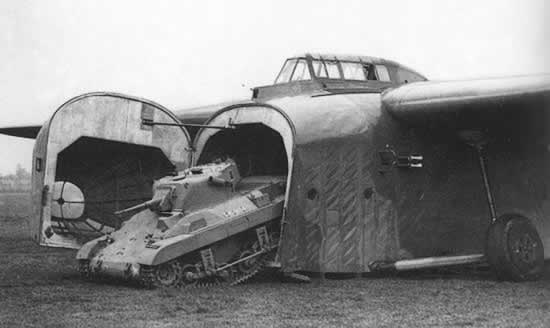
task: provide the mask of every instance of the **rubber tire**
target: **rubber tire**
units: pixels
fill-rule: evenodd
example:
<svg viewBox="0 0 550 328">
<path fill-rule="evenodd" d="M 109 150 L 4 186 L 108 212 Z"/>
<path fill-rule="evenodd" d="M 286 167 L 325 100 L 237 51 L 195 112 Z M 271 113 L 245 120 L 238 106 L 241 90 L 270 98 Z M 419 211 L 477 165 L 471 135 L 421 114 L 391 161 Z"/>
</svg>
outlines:
<svg viewBox="0 0 550 328">
<path fill-rule="evenodd" d="M 487 235 L 486 255 L 488 261 L 495 273 L 498 279 L 516 281 L 518 282 L 536 280 L 540 278 L 544 271 L 544 248 L 536 229 L 528 219 L 519 215 L 512 214 L 502 216 L 494 223 L 489 228 Z M 531 258 L 527 263 L 514 251 L 514 245 L 518 242 L 520 238 L 525 236 L 529 236 L 532 247 Z"/>
</svg>

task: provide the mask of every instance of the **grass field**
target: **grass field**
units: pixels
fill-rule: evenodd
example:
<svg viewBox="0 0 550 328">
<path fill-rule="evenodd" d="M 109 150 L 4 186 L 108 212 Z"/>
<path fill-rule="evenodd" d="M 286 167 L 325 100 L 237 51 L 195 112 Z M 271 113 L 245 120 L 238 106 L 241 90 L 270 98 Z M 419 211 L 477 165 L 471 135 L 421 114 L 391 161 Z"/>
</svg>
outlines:
<svg viewBox="0 0 550 328">
<path fill-rule="evenodd" d="M 326 280 L 314 279 L 311 284 L 282 283 L 273 278 L 265 277 L 238 287 L 183 290 L 148 290 L 129 285 L 87 282 L 80 278 L 74 266 L 74 250 L 38 248 L 27 236 L 28 195 L 0 195 L 0 323 L 1 327 L 279 327 L 435 327 L 443 326 L 458 327 L 550 327 L 550 269 L 542 281 L 523 283 L 496 282 L 486 274 L 441 275 L 416 274 L 397 277 L 338 280 Z"/>
</svg>

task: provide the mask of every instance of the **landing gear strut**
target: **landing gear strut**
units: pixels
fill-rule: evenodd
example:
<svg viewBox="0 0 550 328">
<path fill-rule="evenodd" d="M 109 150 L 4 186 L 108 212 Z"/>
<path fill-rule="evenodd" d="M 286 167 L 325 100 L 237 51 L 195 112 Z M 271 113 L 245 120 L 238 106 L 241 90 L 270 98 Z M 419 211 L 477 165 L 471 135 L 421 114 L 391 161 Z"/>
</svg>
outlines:
<svg viewBox="0 0 550 328">
<path fill-rule="evenodd" d="M 487 140 L 481 131 L 462 131 L 460 137 L 477 150 L 483 183 L 491 218 L 491 222 L 487 232 L 486 247 L 486 258 L 496 275 L 499 279 L 517 281 L 536 280 L 541 276 L 544 270 L 544 248 L 536 229 L 528 218 L 514 214 L 504 215 L 497 217 L 496 208 L 488 176 L 487 160 L 485 156 Z"/>
</svg>

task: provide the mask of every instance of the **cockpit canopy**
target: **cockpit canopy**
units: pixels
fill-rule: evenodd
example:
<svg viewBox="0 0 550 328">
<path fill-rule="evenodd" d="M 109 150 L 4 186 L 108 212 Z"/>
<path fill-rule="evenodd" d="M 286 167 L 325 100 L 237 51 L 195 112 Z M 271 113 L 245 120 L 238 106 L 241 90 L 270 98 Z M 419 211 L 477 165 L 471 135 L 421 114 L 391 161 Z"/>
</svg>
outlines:
<svg viewBox="0 0 550 328">
<path fill-rule="evenodd" d="M 315 54 L 308 53 L 289 58 L 285 62 L 273 84 L 259 87 L 253 89 L 252 99 L 264 101 L 276 98 L 303 95 L 322 95 L 338 93 L 361 92 L 381 92 L 385 89 L 407 83 L 427 80 L 424 76 L 396 62 L 380 58 L 363 56 Z"/>
<path fill-rule="evenodd" d="M 318 55 L 307 54 L 287 59 L 276 79 L 274 84 L 280 84 L 298 81 L 317 80 L 334 80 L 357 81 L 375 81 L 396 84 L 427 80 L 422 75 L 394 62 L 373 57 L 357 56 Z"/>
</svg>

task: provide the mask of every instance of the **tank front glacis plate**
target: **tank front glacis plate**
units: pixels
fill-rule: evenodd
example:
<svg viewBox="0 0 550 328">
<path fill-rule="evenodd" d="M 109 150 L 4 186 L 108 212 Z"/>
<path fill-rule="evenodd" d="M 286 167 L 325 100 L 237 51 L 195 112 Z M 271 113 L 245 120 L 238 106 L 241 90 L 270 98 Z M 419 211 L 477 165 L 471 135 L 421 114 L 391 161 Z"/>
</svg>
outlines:
<svg viewBox="0 0 550 328">
<path fill-rule="evenodd" d="M 140 255 L 145 249 L 147 242 L 150 238 L 157 230 L 158 214 L 149 210 L 145 210 L 136 214 L 129 220 L 124 223 L 120 229 L 113 232 L 109 235 L 98 238 L 87 243 L 78 251 L 76 258 L 80 260 L 83 259 L 99 261 L 119 262 L 126 263 L 136 262 Z"/>
</svg>

